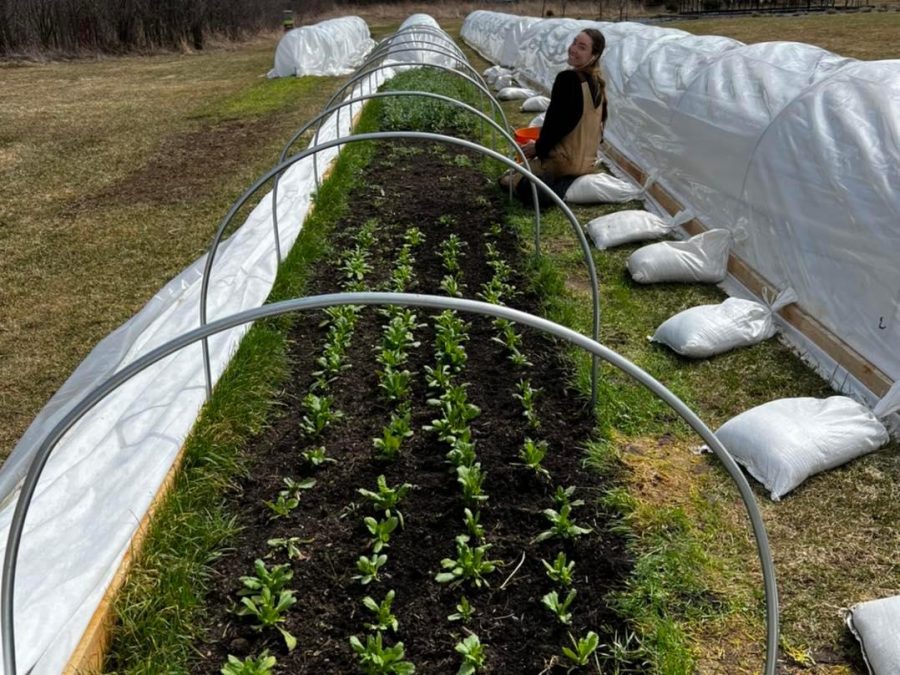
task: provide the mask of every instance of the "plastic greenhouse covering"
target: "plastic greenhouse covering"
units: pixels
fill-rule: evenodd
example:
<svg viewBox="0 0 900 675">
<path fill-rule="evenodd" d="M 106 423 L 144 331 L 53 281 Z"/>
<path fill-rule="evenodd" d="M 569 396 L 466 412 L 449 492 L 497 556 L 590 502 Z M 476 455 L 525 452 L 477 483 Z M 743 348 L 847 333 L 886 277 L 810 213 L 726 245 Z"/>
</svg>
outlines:
<svg viewBox="0 0 900 675">
<path fill-rule="evenodd" d="M 694 36 L 679 30 L 637 24 L 548 19 L 532 21 L 519 37 L 518 57 L 508 64 L 522 81 L 550 90 L 556 73 L 565 68 L 566 48 L 576 33 L 589 26 L 602 30 L 608 44 L 601 61 L 608 86 L 610 117 L 605 139 L 647 173 L 658 171 L 658 183 L 709 228 L 726 228 L 736 236 L 733 252 L 777 289 L 794 288 L 801 308 L 895 383 L 900 377 L 900 123 L 900 60 L 857 61 L 806 44 L 777 42 L 748 45 L 719 36 Z M 488 58 L 508 51 L 506 39 L 521 29 L 521 17 L 477 10 L 468 16 L 461 31 L 465 40 Z M 812 344 L 801 345 L 825 376 L 834 376 L 834 362 Z M 836 382 L 872 403 L 885 392 L 870 392 L 853 378 L 840 374 Z M 733 280 L 725 287 L 737 294 L 746 294 Z M 803 335 L 789 333 L 790 338 L 803 343 Z"/>
<path fill-rule="evenodd" d="M 46 464 L 29 511 L 19 552 L 15 591 L 16 660 L 18 673 L 56 674 L 64 670 L 131 545 L 132 537 L 168 474 L 206 398 L 200 342 L 149 367 L 106 397 L 62 438 Z M 197 326 L 205 254 L 162 288 L 136 315 L 100 342 L 61 387 L 30 426 L 0 470 L 0 554 L 5 553 L 17 487 L 27 471 L 33 453 L 52 427 L 90 391 L 140 356 Z M 209 287 L 208 322 L 264 304 L 276 275 L 275 244 L 272 222 L 272 192 L 265 195 L 244 222 L 218 249 Z M 313 160 L 311 156 L 292 165 L 280 178 L 278 194 L 279 235 L 283 256 L 296 240 L 315 191 Z M 221 376 L 249 326 L 243 326 L 213 335 L 209 341 L 213 383 Z M 349 134 L 350 114 L 341 114 L 339 131 L 335 113 L 329 116 L 319 132 L 320 143 Z M 346 99 L 370 93 L 397 71 L 387 68 L 361 80 Z M 364 22 L 351 18 L 324 23 L 336 26 L 356 26 L 355 48 L 369 41 Z M 338 155 L 337 147 L 317 153 L 320 172 Z"/>
<path fill-rule="evenodd" d="M 325 21 L 309 26 L 300 27 L 286 32 L 277 45 L 273 68 L 268 74 L 269 78 L 295 76 L 331 76 L 348 74 L 361 64 L 374 45 L 366 22 L 360 17 L 350 16 Z"/>
</svg>

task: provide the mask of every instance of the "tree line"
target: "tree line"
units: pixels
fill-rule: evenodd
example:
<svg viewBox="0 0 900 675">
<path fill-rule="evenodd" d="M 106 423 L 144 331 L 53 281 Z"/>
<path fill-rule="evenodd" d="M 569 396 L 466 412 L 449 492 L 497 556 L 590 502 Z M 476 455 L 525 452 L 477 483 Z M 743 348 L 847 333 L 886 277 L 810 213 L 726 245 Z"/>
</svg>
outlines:
<svg viewBox="0 0 900 675">
<path fill-rule="evenodd" d="M 202 48 L 210 35 L 236 39 L 247 34 L 281 25 L 284 9 L 291 9 L 291 3 L 284 0 L 0 0 L 0 55 L 28 54 L 34 52 L 60 52 L 67 53 L 83 51 L 118 52 L 164 49 Z"/>
</svg>

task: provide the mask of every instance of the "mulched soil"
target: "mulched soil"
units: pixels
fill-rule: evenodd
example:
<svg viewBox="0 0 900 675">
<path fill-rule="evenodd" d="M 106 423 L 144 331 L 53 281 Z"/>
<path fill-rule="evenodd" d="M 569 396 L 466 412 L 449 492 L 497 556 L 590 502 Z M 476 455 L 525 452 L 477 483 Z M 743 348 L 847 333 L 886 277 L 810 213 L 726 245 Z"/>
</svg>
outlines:
<svg viewBox="0 0 900 675">
<path fill-rule="evenodd" d="M 490 498 L 481 510 L 491 557 L 504 563 L 489 579 L 490 588 L 451 587 L 434 582 L 442 558 L 455 557 L 454 537 L 465 532 L 461 492 L 444 456 L 448 449 L 422 427 L 439 415 L 426 402 L 424 366 L 434 364 L 431 312 L 419 310 L 421 346 L 411 355 L 409 368 L 417 373 L 412 410 L 414 434 L 395 463 L 372 459 L 372 439 L 380 435 L 392 408 L 378 395 L 374 346 L 380 344 L 382 316 L 365 309 L 354 333 L 349 368 L 330 389 L 345 418 L 327 431 L 322 441 L 336 462 L 312 471 L 299 456 L 310 444 L 300 430 L 300 401 L 312 383 L 312 365 L 326 337 L 320 313 L 297 317 L 292 336 L 295 371 L 283 397 L 284 411 L 249 451 L 249 474 L 231 500 L 244 528 L 230 552 L 215 563 L 208 600 L 208 627 L 205 642 L 197 644 L 193 672 L 218 673 L 228 655 L 256 655 L 266 648 L 278 658 L 277 673 L 351 673 L 359 671 L 347 638 L 365 635 L 370 614 L 360 602 L 368 594 L 379 600 L 392 588 L 397 592 L 393 610 L 400 623 L 396 636 L 385 635 L 387 645 L 399 640 L 419 673 L 455 673 L 461 660 L 452 647 L 471 629 L 487 647 L 487 673 L 566 672 L 556 661 L 571 634 L 600 633 L 602 643 L 626 628 L 608 608 L 605 596 L 620 587 L 631 566 L 622 540 L 608 532 L 607 516 L 593 503 L 606 486 L 602 478 L 584 466 L 584 445 L 594 427 L 587 402 L 567 386 L 568 374 L 555 343 L 542 336 L 525 332 L 524 350 L 534 365 L 522 371 L 507 360 L 505 348 L 490 339 L 496 332 L 488 319 L 472 316 L 467 367 L 457 379 L 469 382 L 469 398 L 483 413 L 471 423 Z M 381 222 L 371 260 L 374 270 L 366 282 L 374 289 L 388 277 L 405 230 L 414 224 L 425 232 L 426 242 L 415 251 L 416 292 L 437 293 L 443 272 L 437 246 L 451 232 L 467 242 L 462 260 L 466 297 L 472 297 L 493 274 L 485 259 L 485 232 L 503 217 L 502 194 L 454 150 L 405 142 L 388 146 L 376 156 L 350 197 L 351 211 L 333 231 L 334 259 L 320 265 L 312 292 L 337 291 L 336 253 L 352 246 L 359 225 L 374 217 Z M 294 575 L 288 587 L 297 590 L 297 600 L 284 627 L 298 639 L 298 647 L 289 655 L 277 631 L 255 632 L 248 618 L 235 615 L 241 576 L 253 573 L 253 560 L 269 554 L 268 538 L 301 536 L 304 559 L 291 562 Z M 392 485 L 408 482 L 416 486 L 401 506 L 406 526 L 393 534 L 381 580 L 364 587 L 354 580 L 357 557 L 369 554 L 369 536 L 362 517 L 375 514 L 356 488 L 374 489 L 379 473 Z M 531 436 L 549 441 L 550 451 L 544 463 L 552 479 L 541 479 L 516 462 L 527 429 L 519 401 L 514 398 L 517 381 L 525 375 L 541 390 L 537 406 L 543 426 Z M 552 507 L 554 487 L 571 485 L 588 504 L 574 510 L 576 523 L 594 528 L 594 534 L 564 543 L 554 539 L 534 545 L 533 538 L 549 526 L 541 510 Z M 546 576 L 540 559 L 552 560 L 560 549 L 577 562 L 573 626 L 561 626 L 541 603 L 541 597 L 556 587 Z M 288 517 L 276 519 L 262 501 L 275 499 L 285 475 L 298 479 L 314 475 L 318 484 L 301 495 L 301 506 Z M 510 305 L 539 313 L 539 298 L 524 291 L 528 284 L 518 271 L 512 281 L 522 292 Z M 523 267 L 516 238 L 506 233 L 497 243 L 506 260 L 520 271 Z M 464 594 L 477 612 L 467 626 L 447 621 Z M 284 555 L 267 563 L 286 562 Z"/>
</svg>

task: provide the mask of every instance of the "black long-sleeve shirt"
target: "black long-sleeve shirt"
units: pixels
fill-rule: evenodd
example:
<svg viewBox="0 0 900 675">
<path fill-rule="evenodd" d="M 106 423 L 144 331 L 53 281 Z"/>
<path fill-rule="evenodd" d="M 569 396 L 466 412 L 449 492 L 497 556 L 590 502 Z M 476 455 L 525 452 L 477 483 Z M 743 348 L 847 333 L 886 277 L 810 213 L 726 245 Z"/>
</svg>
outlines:
<svg viewBox="0 0 900 675">
<path fill-rule="evenodd" d="M 593 100 L 597 102 L 598 96 L 597 85 L 593 78 L 586 77 L 575 70 L 563 70 L 556 76 L 551 92 L 550 103 L 546 112 L 543 126 L 539 137 L 535 145 L 537 156 L 541 159 L 546 159 L 554 147 L 569 133 L 575 128 L 581 118 L 583 109 L 582 82 L 586 80 L 589 85 Z"/>
</svg>

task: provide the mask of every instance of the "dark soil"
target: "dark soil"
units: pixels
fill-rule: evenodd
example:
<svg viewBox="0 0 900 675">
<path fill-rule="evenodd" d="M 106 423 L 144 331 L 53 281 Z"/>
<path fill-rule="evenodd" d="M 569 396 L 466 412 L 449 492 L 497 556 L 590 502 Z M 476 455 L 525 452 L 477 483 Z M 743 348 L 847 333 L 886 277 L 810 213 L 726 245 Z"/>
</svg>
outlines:
<svg viewBox="0 0 900 675">
<path fill-rule="evenodd" d="M 300 430 L 300 401 L 310 387 L 314 361 L 325 339 L 320 315 L 298 316 L 293 331 L 295 373 L 283 396 L 284 412 L 249 451 L 249 475 L 233 496 L 233 509 L 245 527 L 230 552 L 215 563 L 208 600 L 208 629 L 192 671 L 217 674 L 229 655 L 257 655 L 265 648 L 278 657 L 277 673 L 353 673 L 359 670 L 347 638 L 357 634 L 363 641 L 370 615 L 360 602 L 367 594 L 379 601 L 393 588 L 399 631 L 385 635 L 386 644 L 403 641 L 406 655 L 420 673 L 455 673 L 461 661 L 453 646 L 471 630 L 487 647 L 487 673 L 566 672 L 557 662 L 570 633 L 580 636 L 593 629 L 604 642 L 625 629 L 604 598 L 621 585 L 630 565 L 623 542 L 608 532 L 607 516 L 595 504 L 605 480 L 584 464 L 584 445 L 594 427 L 587 402 L 567 386 L 568 374 L 556 344 L 540 335 L 525 333 L 524 351 L 534 366 L 521 369 L 511 364 L 489 320 L 472 316 L 467 366 L 457 380 L 469 382 L 469 397 L 483 412 L 471 423 L 490 500 L 480 508 L 491 558 L 504 562 L 489 578 L 490 588 L 452 587 L 434 582 L 442 559 L 455 556 L 454 537 L 465 532 L 461 491 L 444 456 L 448 448 L 421 428 L 439 415 L 426 402 L 424 366 L 435 364 L 430 312 L 419 311 L 421 344 L 407 366 L 417 374 L 412 407 L 414 436 L 406 441 L 400 459 L 390 464 L 372 458 L 372 443 L 389 419 L 391 408 L 378 394 L 374 347 L 380 343 L 383 317 L 367 309 L 355 329 L 349 361 L 352 365 L 330 389 L 345 418 L 327 431 L 322 442 L 336 462 L 312 471 L 299 456 L 310 444 Z M 493 273 L 485 259 L 486 232 L 503 218 L 502 194 L 457 152 L 405 143 L 388 147 L 376 157 L 350 197 L 351 213 L 334 229 L 332 260 L 321 264 L 311 292 L 338 291 L 337 253 L 351 246 L 359 226 L 371 218 L 380 220 L 367 286 L 375 289 L 387 278 L 407 226 L 423 229 L 427 241 L 415 251 L 416 292 L 440 293 L 439 282 L 444 273 L 438 253 L 439 243 L 452 232 L 467 242 L 462 263 L 466 297 L 473 297 Z M 278 631 L 254 632 L 249 618 L 234 615 L 242 575 L 252 574 L 254 559 L 267 556 L 270 537 L 303 537 L 304 559 L 291 561 L 294 577 L 288 585 L 299 598 L 283 627 L 297 637 L 298 647 L 289 654 Z M 408 482 L 416 486 L 401 506 L 406 526 L 393 534 L 380 580 L 364 587 L 354 579 L 357 557 L 371 553 L 363 516 L 376 515 L 356 488 L 374 489 L 379 473 L 392 485 Z M 549 441 L 550 451 L 544 463 L 552 478 L 543 480 L 519 463 L 517 454 L 528 431 L 516 393 L 516 382 L 524 376 L 542 390 L 537 401 L 542 428 L 531 436 Z M 541 559 L 552 560 L 561 549 L 577 564 L 573 626 L 561 626 L 541 603 L 541 596 L 556 588 L 544 573 Z M 577 524 L 594 528 L 594 533 L 565 543 L 555 538 L 535 545 L 532 538 L 550 526 L 541 510 L 554 507 L 554 487 L 571 485 L 587 503 L 573 511 Z M 285 475 L 298 479 L 313 475 L 317 482 L 289 517 L 275 519 L 262 501 L 275 499 Z M 539 313 L 539 298 L 527 291 L 528 283 L 519 271 L 512 281 L 521 292 L 510 305 Z M 524 268 L 515 237 L 505 232 L 496 242 L 507 261 L 520 271 Z M 477 611 L 467 626 L 446 620 L 464 594 Z M 282 553 L 267 560 L 268 565 L 287 561 Z"/>
</svg>

